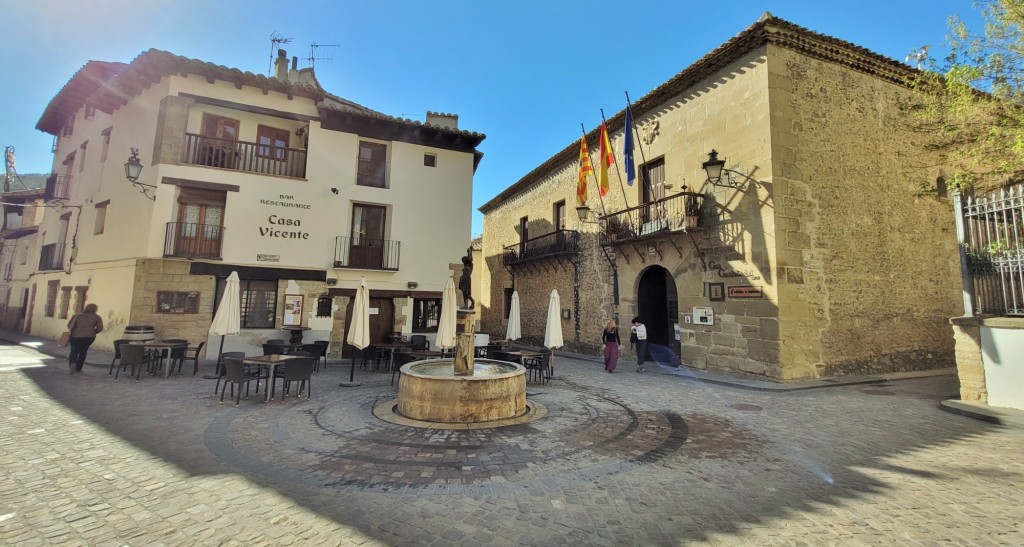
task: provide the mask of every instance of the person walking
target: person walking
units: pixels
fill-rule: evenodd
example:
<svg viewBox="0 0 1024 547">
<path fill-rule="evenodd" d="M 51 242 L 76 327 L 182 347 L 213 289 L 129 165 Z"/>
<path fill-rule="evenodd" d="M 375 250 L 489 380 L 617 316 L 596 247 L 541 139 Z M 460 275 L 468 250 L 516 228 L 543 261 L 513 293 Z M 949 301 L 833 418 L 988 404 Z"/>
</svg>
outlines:
<svg viewBox="0 0 1024 547">
<path fill-rule="evenodd" d="M 603 333 L 604 355 L 605 371 L 609 373 L 614 373 L 617 365 L 617 361 L 621 345 L 617 325 L 615 319 L 610 319 L 605 326 Z"/>
<path fill-rule="evenodd" d="M 640 373 L 645 371 L 644 365 L 646 356 L 647 346 L 647 333 L 646 328 L 640 317 L 634 317 L 632 320 L 631 335 L 631 342 L 635 343 L 637 359 L 637 372 Z"/>
<path fill-rule="evenodd" d="M 98 308 L 94 303 L 87 304 L 82 312 L 74 315 L 68 323 L 68 328 L 70 332 L 69 373 L 73 375 L 82 371 L 88 349 L 94 341 L 97 334 L 104 329 L 102 318 L 96 313 Z"/>
</svg>

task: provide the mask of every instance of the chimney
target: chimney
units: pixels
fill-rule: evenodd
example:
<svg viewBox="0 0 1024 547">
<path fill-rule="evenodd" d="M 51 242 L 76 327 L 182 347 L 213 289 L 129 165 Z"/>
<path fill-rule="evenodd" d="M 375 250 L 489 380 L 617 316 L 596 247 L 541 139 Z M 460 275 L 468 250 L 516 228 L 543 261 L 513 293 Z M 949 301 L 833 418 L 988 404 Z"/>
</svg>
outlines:
<svg viewBox="0 0 1024 547">
<path fill-rule="evenodd" d="M 426 117 L 426 124 L 438 126 L 449 129 L 458 129 L 458 114 L 441 113 L 428 111 Z"/>
<path fill-rule="evenodd" d="M 275 78 L 284 82 L 288 81 L 288 67 L 287 52 L 282 49 L 278 49 L 278 55 L 275 61 Z"/>
<path fill-rule="evenodd" d="M 298 58 L 297 56 L 293 56 L 292 59 L 291 68 L 288 74 L 288 78 L 291 83 L 295 84 L 300 83 L 300 77 L 299 72 L 297 68 Z"/>
</svg>

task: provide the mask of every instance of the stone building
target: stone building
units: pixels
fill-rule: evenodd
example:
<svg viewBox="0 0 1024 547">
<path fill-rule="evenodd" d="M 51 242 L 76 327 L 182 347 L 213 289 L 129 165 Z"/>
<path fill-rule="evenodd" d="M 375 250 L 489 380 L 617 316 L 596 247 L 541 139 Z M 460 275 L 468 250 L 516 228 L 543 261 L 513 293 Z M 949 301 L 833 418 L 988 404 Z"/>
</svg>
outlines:
<svg viewBox="0 0 1024 547">
<path fill-rule="evenodd" d="M 87 300 L 97 303 L 107 326 L 96 345 L 109 348 L 128 325 L 154 325 L 158 337 L 215 342 L 206 335 L 227 276 L 237 270 L 242 282 L 242 333 L 226 340 L 225 350 L 257 351 L 267 338 L 287 338 L 307 328 L 306 340 L 331 339 L 333 354 L 342 349 L 351 297 L 363 276 L 370 286 L 372 340 L 381 342 L 393 333 L 435 333 L 442 289 L 449 277 L 458 277 L 470 237 L 472 180 L 482 155 L 476 148 L 485 136 L 458 128 L 458 115 L 428 112 L 423 122 L 388 116 L 324 91 L 310 68 L 298 70 L 281 50 L 273 78 L 150 49 L 129 63 L 90 61 L 76 73 L 45 109 L 36 128 L 55 136 L 54 169 L 44 193 L 47 206 L 36 224 L 13 234 L 31 241 L 23 267 L 8 280 L 8 309 L 25 310 L 15 326 L 35 335 L 56 338 L 64 329 L 69 316 Z M 125 180 L 129 164 L 143 167 L 136 180 Z"/>
<path fill-rule="evenodd" d="M 574 142 L 484 204 L 482 329 L 493 336 L 503 334 L 511 290 L 519 291 L 524 339 L 537 344 L 542 340 L 548 291 L 558 288 L 563 306 L 563 330 L 569 349 L 598 353 L 602 324 L 617 317 L 624 341 L 633 315 L 645 320 L 655 360 L 672 363 L 676 352 L 687 367 L 745 373 L 781 380 L 953 366 L 953 339 L 945 321 L 961 312 L 961 287 L 949 200 L 919 196 L 921 186 L 941 183 L 941 161 L 927 152 L 903 108 L 914 96 L 906 81 L 915 69 L 857 46 L 767 15 L 632 104 L 637 182 L 629 187 L 612 174 L 610 192 L 600 198 L 591 178 L 586 222 L 575 211 L 580 142 Z M 625 110 L 607 119 L 617 165 L 623 165 Z M 586 136 L 597 171 L 598 129 Z M 704 166 L 724 165 L 721 178 L 711 181 Z"/>
</svg>

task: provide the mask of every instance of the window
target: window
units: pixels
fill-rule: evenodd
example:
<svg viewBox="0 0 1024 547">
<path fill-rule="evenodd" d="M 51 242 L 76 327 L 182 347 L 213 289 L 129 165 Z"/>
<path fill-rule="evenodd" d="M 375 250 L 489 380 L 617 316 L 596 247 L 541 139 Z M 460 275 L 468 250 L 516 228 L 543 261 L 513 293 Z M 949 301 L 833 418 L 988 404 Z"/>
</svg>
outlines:
<svg viewBox="0 0 1024 547">
<path fill-rule="evenodd" d="M 437 156 L 434 154 L 426 153 L 424 156 L 424 166 L 431 167 L 436 167 Z"/>
<path fill-rule="evenodd" d="M 47 317 L 54 317 L 59 287 L 59 281 L 49 281 L 47 284 L 47 293 L 44 314 Z"/>
<path fill-rule="evenodd" d="M 101 132 L 102 140 L 101 156 L 100 161 L 105 162 L 108 156 L 112 127 L 109 127 Z"/>
<path fill-rule="evenodd" d="M 285 160 L 286 152 L 289 142 L 290 133 L 286 130 L 260 125 L 257 130 L 257 155 L 262 158 L 266 158 L 281 161 Z"/>
<path fill-rule="evenodd" d="M 95 115 L 96 110 L 94 106 L 86 104 L 84 111 L 84 119 L 88 120 L 92 119 Z"/>
<path fill-rule="evenodd" d="M 74 288 L 76 295 L 73 313 L 81 313 L 84 308 L 86 300 L 88 288 L 87 286 L 77 286 Z"/>
<path fill-rule="evenodd" d="M 251 280 L 240 280 L 240 328 L 276 328 L 277 281 Z M 219 304 L 226 282 L 226 277 L 218 279 L 216 300 Z"/>
<path fill-rule="evenodd" d="M 356 204 L 353 208 L 351 232 L 349 251 L 349 267 L 372 269 L 380 269 L 391 266 L 385 240 L 386 218 L 386 207 Z"/>
<path fill-rule="evenodd" d="M 198 313 L 200 296 L 199 292 L 192 291 L 188 292 L 166 291 L 157 291 L 157 313 L 186 314 L 193 314 Z"/>
<path fill-rule="evenodd" d="M 78 171 L 81 172 L 83 171 L 85 167 L 87 146 L 88 146 L 88 140 L 80 146 L 80 154 Z"/>
<path fill-rule="evenodd" d="M 180 257 L 195 257 L 220 258 L 221 249 L 223 213 L 226 201 L 226 192 L 222 191 L 188 188 L 182 187 L 180 191 L 178 201 L 178 222 L 174 231 L 173 254 Z"/>
<path fill-rule="evenodd" d="M 504 317 L 506 320 L 509 318 L 513 292 L 514 294 L 514 288 L 504 288 Z"/>
<path fill-rule="evenodd" d="M 316 317 L 331 317 L 333 310 L 333 300 L 331 296 L 319 296 L 317 300 L 316 313 Z"/>
<path fill-rule="evenodd" d="M 414 299 L 413 304 L 413 313 L 412 332 L 436 332 L 438 328 L 441 305 L 441 299 Z"/>
<path fill-rule="evenodd" d="M 95 205 L 95 213 L 96 215 L 94 227 L 94 235 L 104 234 L 105 226 L 105 219 L 107 207 L 110 200 L 106 200 Z"/>
<path fill-rule="evenodd" d="M 66 124 L 63 129 L 63 136 L 70 136 L 73 134 L 74 124 L 75 119 L 72 115 Z"/>
<path fill-rule="evenodd" d="M 665 168 L 664 157 L 645 164 L 641 169 L 641 173 L 644 182 L 641 186 L 642 198 L 641 203 L 647 204 L 661 199 L 665 197 Z M 655 220 L 661 219 L 663 216 L 662 205 L 646 206 L 641 209 L 641 220 L 645 223 Z"/>
<path fill-rule="evenodd" d="M 237 120 L 204 113 L 202 121 L 202 134 L 197 153 L 197 164 L 215 167 L 235 169 L 238 157 L 236 143 L 239 132 L 239 121 Z"/>
<path fill-rule="evenodd" d="M 61 289 L 60 308 L 59 317 L 63 319 L 68 318 L 72 292 L 72 287 L 62 287 Z"/>
<path fill-rule="evenodd" d="M 23 241 L 19 241 L 17 251 L 17 260 L 19 265 L 27 265 L 28 248 L 29 246 L 28 242 Z"/>
<path fill-rule="evenodd" d="M 383 144 L 364 141 L 360 141 L 357 178 L 357 185 L 381 188 L 387 188 L 387 146 Z"/>
<path fill-rule="evenodd" d="M 528 217 L 524 216 L 525 217 L 521 217 L 519 225 L 520 239 L 520 256 L 525 256 L 526 246 L 526 242 L 529 236 L 528 231 Z"/>
<path fill-rule="evenodd" d="M 565 201 L 563 200 L 554 204 L 553 209 L 553 223 L 555 231 L 559 231 L 564 230 L 566 225 L 565 220 Z"/>
</svg>

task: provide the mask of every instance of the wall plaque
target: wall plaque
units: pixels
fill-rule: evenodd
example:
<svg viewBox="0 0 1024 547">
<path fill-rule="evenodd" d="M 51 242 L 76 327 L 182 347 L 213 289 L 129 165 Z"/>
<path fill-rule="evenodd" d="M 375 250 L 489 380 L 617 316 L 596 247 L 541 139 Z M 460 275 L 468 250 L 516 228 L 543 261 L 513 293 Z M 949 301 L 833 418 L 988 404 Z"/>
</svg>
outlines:
<svg viewBox="0 0 1024 547">
<path fill-rule="evenodd" d="M 730 286 L 728 289 L 728 298 L 763 298 L 762 286 Z"/>
</svg>

